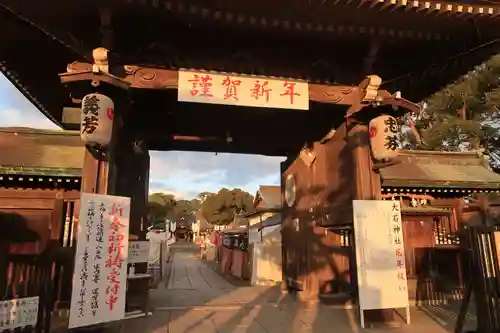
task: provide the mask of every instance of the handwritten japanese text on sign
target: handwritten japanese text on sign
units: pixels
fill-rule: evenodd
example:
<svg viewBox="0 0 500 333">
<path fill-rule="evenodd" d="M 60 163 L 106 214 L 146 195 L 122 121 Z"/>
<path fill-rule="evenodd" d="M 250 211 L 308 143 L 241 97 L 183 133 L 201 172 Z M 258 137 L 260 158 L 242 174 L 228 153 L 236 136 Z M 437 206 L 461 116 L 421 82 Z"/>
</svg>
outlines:
<svg viewBox="0 0 500 333">
<path fill-rule="evenodd" d="M 17 328 L 29 326 L 36 326 L 38 315 L 39 297 L 29 297 L 27 298 L 14 299 L 0 302 L 0 332 Z"/>
<path fill-rule="evenodd" d="M 184 102 L 190 102 L 258 107 L 262 107 L 305 110 L 309 110 L 309 98 L 308 83 L 299 81 L 276 79 L 270 79 L 261 77 L 241 76 L 226 74 L 220 74 L 186 71 L 179 71 L 178 76 L 178 100 Z"/>
<path fill-rule="evenodd" d="M 400 308 L 409 306 L 408 297 L 401 217 L 399 201 L 367 200 L 353 200 L 355 245 L 356 249 L 356 261 L 358 272 L 358 282 L 360 305 L 361 310 Z"/>
<path fill-rule="evenodd" d="M 129 264 L 136 263 L 144 263 L 148 262 L 149 258 L 150 241 L 132 241 L 130 243 L 129 241 L 128 254 L 128 262 Z"/>
<path fill-rule="evenodd" d="M 130 198 L 83 193 L 81 197 L 80 220 L 78 235 L 70 313 L 69 328 L 74 328 L 123 319 L 125 312 L 125 299 L 127 267 L 130 203 Z"/>
<path fill-rule="evenodd" d="M 390 216 L 391 218 L 393 238 L 393 242 L 395 246 L 396 263 L 397 271 L 398 289 L 403 292 L 407 292 L 407 282 L 406 273 L 405 256 L 403 244 L 403 239 L 401 218 L 400 205 L 399 201 L 391 201 L 391 212 Z"/>
</svg>

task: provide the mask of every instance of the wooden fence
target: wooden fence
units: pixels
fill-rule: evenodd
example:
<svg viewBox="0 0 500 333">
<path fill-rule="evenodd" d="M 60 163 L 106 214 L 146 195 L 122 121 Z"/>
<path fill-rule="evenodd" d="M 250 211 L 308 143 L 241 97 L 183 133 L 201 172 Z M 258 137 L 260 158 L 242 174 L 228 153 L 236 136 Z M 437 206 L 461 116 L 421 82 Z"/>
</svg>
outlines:
<svg viewBox="0 0 500 333">
<path fill-rule="evenodd" d="M 74 261 L 74 234 L 76 230 L 79 202 L 75 199 L 56 198 L 55 194 L 53 198 L 47 197 L 42 199 L 38 199 L 37 203 L 43 202 L 44 209 L 28 207 L 32 203 L 36 202 L 32 197 L 23 202 L 22 198 L 18 198 L 17 207 L 0 208 L 6 214 L 16 214 L 22 217 L 28 228 L 37 231 L 38 240 L 27 244 L 32 246 L 21 246 L 26 244 L 8 244 L 6 256 L 4 253 L 5 268 L 0 273 L 3 290 L 0 290 L 0 301 L 39 296 L 38 318 L 36 327 L 26 327 L 22 329 L 14 329 L 15 332 L 21 331 L 25 333 L 45 333 L 66 330 L 70 304 L 72 277 Z M 0 332 L 4 330 L 0 326 Z"/>
</svg>

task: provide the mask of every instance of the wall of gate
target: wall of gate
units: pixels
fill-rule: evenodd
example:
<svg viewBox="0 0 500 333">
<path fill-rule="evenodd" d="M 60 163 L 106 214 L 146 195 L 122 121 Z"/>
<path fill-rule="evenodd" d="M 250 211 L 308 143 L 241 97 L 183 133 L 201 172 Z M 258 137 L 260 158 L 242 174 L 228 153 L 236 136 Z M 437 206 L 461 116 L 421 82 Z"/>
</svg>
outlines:
<svg viewBox="0 0 500 333">
<path fill-rule="evenodd" d="M 294 159 L 288 160 L 282 164 L 282 185 L 283 257 L 284 273 L 287 279 L 296 283 L 298 288 L 305 289 L 304 283 L 315 284 L 311 287 L 325 293 L 337 293 L 349 291 L 351 278 L 349 269 L 352 250 L 349 243 L 345 241 L 347 235 L 339 230 L 340 226 L 352 224 L 352 204 L 355 182 L 355 170 L 353 166 L 352 147 L 348 147 L 345 138 L 345 129 L 341 126 L 336 134 L 327 142 L 314 144 L 306 155 L 299 155 Z M 291 175 L 295 178 L 295 203 L 290 208 L 284 197 L 286 179 Z"/>
<path fill-rule="evenodd" d="M 409 297 L 417 302 L 440 303 L 453 299 L 457 300 L 463 297 L 464 280 L 463 273 L 463 265 L 460 255 L 460 242 L 458 236 L 459 231 L 453 219 L 454 215 L 451 211 L 447 214 L 437 215 L 403 215 L 403 229 Z"/>
<path fill-rule="evenodd" d="M 69 305 L 73 265 L 72 235 L 76 228 L 79 205 L 78 201 L 79 195 L 78 191 L 24 189 L 0 188 L 0 225 L 8 226 L 7 233 L 0 242 L 4 250 L 0 254 L 0 301 L 39 296 L 38 317 L 37 326 L 30 329 L 34 332 L 49 332 L 50 328 L 55 328 L 64 321 L 65 313 L 60 309 L 69 309 Z"/>
</svg>

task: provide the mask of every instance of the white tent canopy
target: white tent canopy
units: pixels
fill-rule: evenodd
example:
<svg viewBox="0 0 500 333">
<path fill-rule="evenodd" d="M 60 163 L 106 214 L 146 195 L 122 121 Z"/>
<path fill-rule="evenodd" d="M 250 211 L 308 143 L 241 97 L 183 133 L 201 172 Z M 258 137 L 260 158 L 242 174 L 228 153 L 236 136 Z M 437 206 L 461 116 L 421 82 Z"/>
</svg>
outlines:
<svg viewBox="0 0 500 333">
<path fill-rule="evenodd" d="M 263 284 L 280 282 L 282 279 L 282 240 L 281 231 L 282 227 L 281 220 L 281 214 L 275 214 L 262 222 L 249 228 L 249 242 L 251 245 L 252 251 L 251 255 L 252 269 L 251 284 Z"/>
</svg>

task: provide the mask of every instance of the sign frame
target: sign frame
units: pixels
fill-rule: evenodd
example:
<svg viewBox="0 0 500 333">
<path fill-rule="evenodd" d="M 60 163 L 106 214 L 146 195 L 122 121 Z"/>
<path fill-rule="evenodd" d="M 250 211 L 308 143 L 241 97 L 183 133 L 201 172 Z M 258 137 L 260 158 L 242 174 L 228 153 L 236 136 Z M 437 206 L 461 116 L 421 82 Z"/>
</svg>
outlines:
<svg viewBox="0 0 500 333">
<path fill-rule="evenodd" d="M 406 308 L 406 323 L 410 325 L 410 307 L 408 295 L 401 213 L 401 206 L 399 201 L 391 200 L 353 200 L 353 223 L 355 243 L 356 264 L 358 284 L 358 303 L 360 314 L 361 327 L 365 328 L 364 310 L 400 309 Z"/>
<path fill-rule="evenodd" d="M 128 250 L 128 256 L 127 258 L 128 264 L 147 263 L 148 263 L 149 257 L 150 241 L 129 241 Z M 132 254 L 134 250 L 132 247 L 136 244 L 139 248 L 139 256 L 133 256 L 130 254 Z"/>
<path fill-rule="evenodd" d="M 280 78 L 276 78 L 207 71 L 196 71 L 184 69 L 178 70 L 178 79 L 177 100 L 180 102 L 186 102 L 253 107 L 266 108 L 272 108 L 290 110 L 309 110 L 309 82 L 300 80 Z"/>
<path fill-rule="evenodd" d="M 80 208 L 75 257 L 75 263 L 69 321 L 68 329 L 97 325 L 125 319 L 125 310 L 127 278 L 127 264 L 131 198 L 81 192 Z"/>
</svg>

